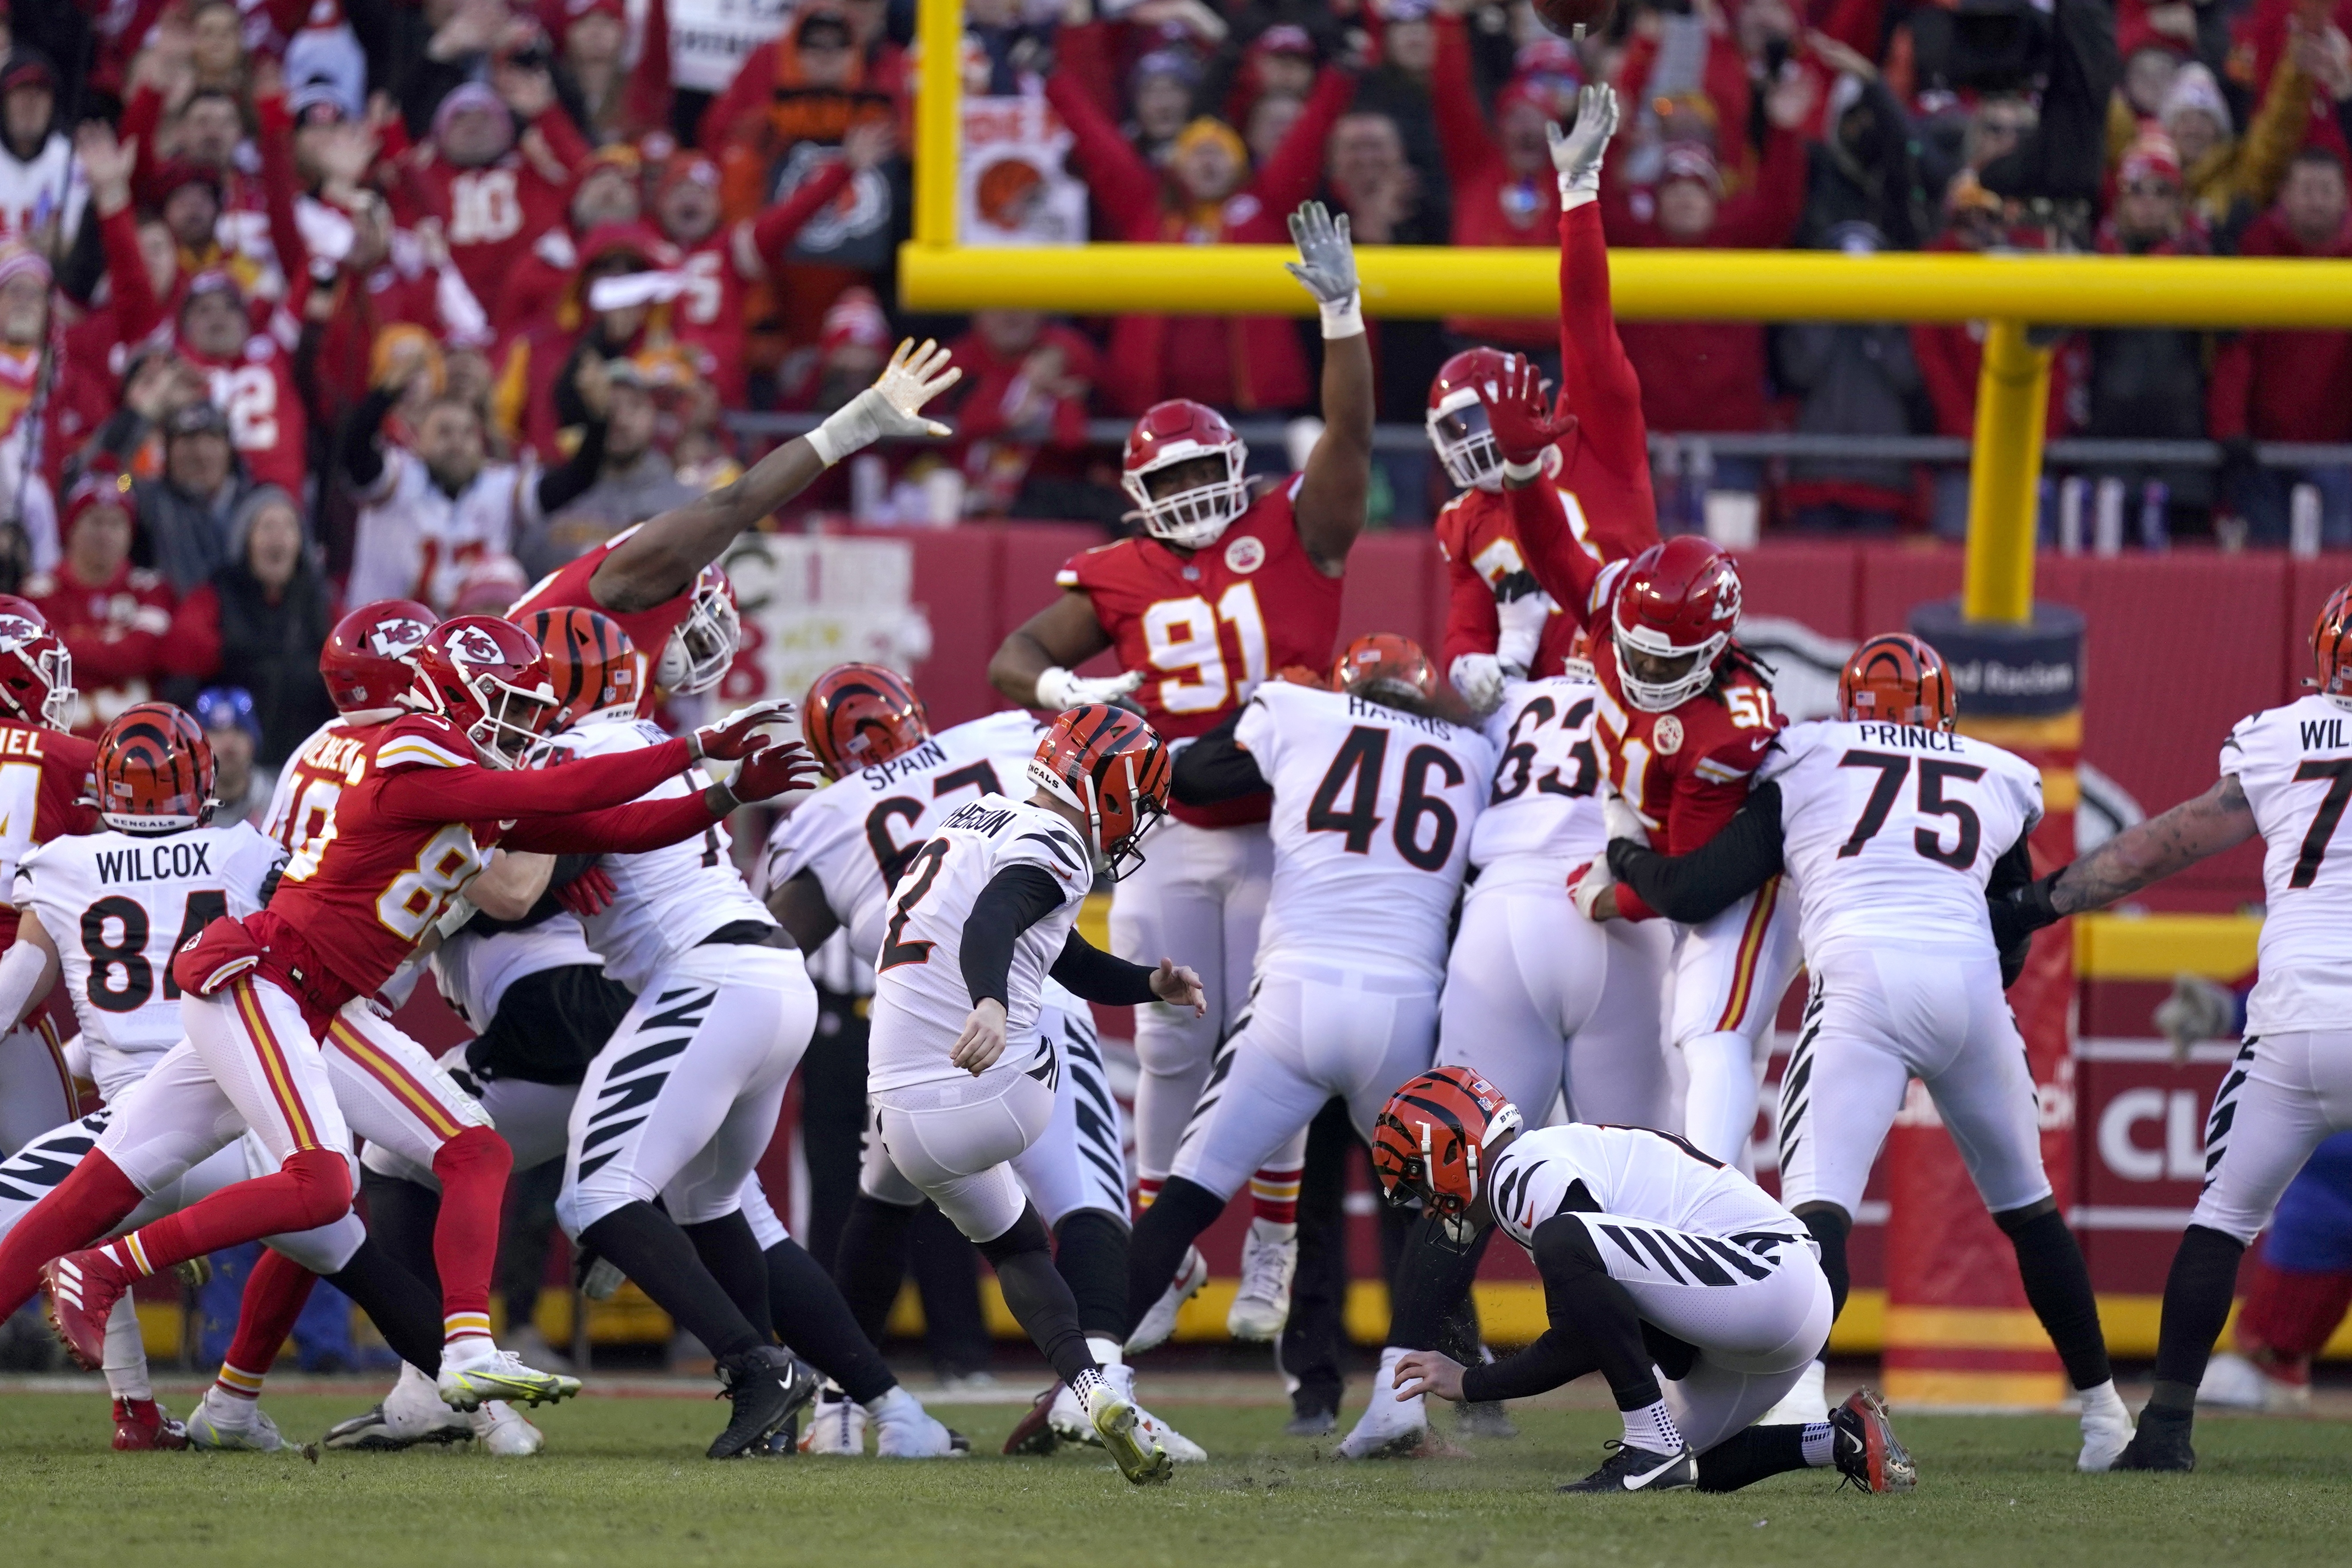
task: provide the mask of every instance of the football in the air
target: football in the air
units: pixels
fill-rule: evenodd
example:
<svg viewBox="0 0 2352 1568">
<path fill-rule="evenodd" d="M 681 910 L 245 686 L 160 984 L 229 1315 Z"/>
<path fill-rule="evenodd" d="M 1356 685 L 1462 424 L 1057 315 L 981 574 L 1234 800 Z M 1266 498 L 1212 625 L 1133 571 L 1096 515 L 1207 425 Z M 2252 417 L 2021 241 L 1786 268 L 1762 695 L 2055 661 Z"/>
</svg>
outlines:
<svg viewBox="0 0 2352 1568">
<path fill-rule="evenodd" d="M 1564 37 L 1576 38 L 1585 32 L 1598 34 L 1606 23 L 1612 8 L 1613 0 L 1531 0 L 1536 13 L 1552 31 Z"/>
</svg>

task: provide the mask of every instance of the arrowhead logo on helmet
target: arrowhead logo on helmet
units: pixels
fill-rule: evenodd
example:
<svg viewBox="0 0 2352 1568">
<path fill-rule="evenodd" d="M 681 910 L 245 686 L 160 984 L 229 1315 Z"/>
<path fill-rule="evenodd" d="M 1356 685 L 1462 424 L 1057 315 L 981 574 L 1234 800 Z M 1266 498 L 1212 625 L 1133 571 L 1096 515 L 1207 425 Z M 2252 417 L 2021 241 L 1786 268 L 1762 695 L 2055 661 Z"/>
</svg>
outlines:
<svg viewBox="0 0 2352 1568">
<path fill-rule="evenodd" d="M 431 609 L 412 600 L 376 601 L 349 612 L 333 628 L 320 654 L 320 673 L 339 712 L 345 714 L 390 708 L 415 680 L 414 659 L 438 619 Z"/>
<path fill-rule="evenodd" d="M 467 614 L 442 623 L 427 636 L 417 655 L 415 680 L 399 700 L 415 709 L 441 716 L 464 732 L 484 767 L 511 768 L 533 748 L 559 706 L 541 648 L 520 627 L 498 617 Z"/>
<path fill-rule="evenodd" d="M 1644 549 L 1627 565 L 1616 591 L 1611 620 L 1621 682 L 1626 699 L 1643 711 L 1664 714 L 1709 687 L 1740 612 L 1740 584 L 1734 560 L 1722 549 L 1699 535 L 1679 535 Z"/>
<path fill-rule="evenodd" d="M 16 596 L 0 594 L 0 706 L 23 722 L 58 730 L 69 728 L 77 695 L 73 682 L 71 654 L 36 606 Z"/>
</svg>

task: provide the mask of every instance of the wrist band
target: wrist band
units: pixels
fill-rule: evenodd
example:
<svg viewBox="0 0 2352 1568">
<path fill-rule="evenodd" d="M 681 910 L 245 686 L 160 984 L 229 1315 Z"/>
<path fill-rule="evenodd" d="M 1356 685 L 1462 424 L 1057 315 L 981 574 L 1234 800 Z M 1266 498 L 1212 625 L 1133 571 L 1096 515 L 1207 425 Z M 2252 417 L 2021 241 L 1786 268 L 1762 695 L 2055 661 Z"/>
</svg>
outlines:
<svg viewBox="0 0 2352 1568">
<path fill-rule="evenodd" d="M 1506 461 L 1502 465 L 1502 471 L 1507 480 L 1515 484 L 1523 485 L 1531 481 L 1543 472 L 1545 465 L 1541 455 L 1526 464 L 1516 464 Z"/>
<path fill-rule="evenodd" d="M 1574 182 L 1565 172 L 1559 176 L 1558 183 L 1562 212 L 1570 211 L 1597 200 L 1599 181 L 1597 169 L 1585 182 Z"/>
<path fill-rule="evenodd" d="M 1360 291 L 1351 291 L 1343 300 L 1319 304 L 1323 338 L 1328 340 L 1362 335 L 1365 329 L 1360 306 Z"/>
</svg>

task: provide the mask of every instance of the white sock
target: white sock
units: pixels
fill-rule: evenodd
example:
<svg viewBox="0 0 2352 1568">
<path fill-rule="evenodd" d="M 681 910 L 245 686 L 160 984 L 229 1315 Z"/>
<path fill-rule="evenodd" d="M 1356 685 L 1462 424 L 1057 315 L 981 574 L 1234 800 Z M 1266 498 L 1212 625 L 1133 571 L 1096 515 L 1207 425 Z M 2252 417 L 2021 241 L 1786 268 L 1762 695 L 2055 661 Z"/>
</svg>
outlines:
<svg viewBox="0 0 2352 1568">
<path fill-rule="evenodd" d="M 134 1301 L 127 1294 L 117 1301 L 109 1316 L 105 1333 L 103 1362 L 110 1395 L 122 1400 L 149 1400 L 153 1396 Z"/>
<path fill-rule="evenodd" d="M 2112 1379 L 2092 1387 L 2079 1390 L 2078 1396 L 2083 1413 L 2088 1416 L 2095 1408 L 2111 1409 L 2128 1417 L 2127 1408 L 2122 1401 Z"/>
<path fill-rule="evenodd" d="M 894 1384 L 890 1389 L 864 1406 L 866 1412 L 877 1420 L 911 1418 L 923 1413 L 921 1406 L 903 1386 Z"/>
<path fill-rule="evenodd" d="M 1834 1460 L 1834 1428 L 1828 1423 L 1810 1423 L 1805 1426 L 1802 1442 L 1802 1455 L 1805 1464 L 1811 1468 L 1826 1468 Z"/>
<path fill-rule="evenodd" d="M 1106 1368 L 1123 1365 L 1123 1345 L 1117 1339 L 1089 1334 L 1087 1338 L 1087 1343 L 1090 1354 L 1097 1364 Z"/>
<path fill-rule="evenodd" d="M 1684 1439 L 1664 1401 L 1661 1399 L 1645 1407 L 1621 1412 L 1623 1423 L 1623 1441 L 1627 1447 L 1669 1455 L 1680 1452 L 1685 1446 Z"/>
</svg>

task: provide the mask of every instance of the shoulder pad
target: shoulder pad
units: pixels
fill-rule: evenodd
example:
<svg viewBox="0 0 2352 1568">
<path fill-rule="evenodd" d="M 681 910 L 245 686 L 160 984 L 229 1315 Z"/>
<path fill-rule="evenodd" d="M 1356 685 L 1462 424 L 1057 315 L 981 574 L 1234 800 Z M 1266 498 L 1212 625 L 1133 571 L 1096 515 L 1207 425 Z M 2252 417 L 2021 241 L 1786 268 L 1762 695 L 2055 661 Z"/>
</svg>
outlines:
<svg viewBox="0 0 2352 1568">
<path fill-rule="evenodd" d="M 388 724 L 376 738 L 373 760 L 379 772 L 411 767 L 464 768 L 479 766 L 472 747 L 459 729 L 446 719 L 434 715 L 412 714 Z"/>
</svg>

